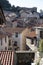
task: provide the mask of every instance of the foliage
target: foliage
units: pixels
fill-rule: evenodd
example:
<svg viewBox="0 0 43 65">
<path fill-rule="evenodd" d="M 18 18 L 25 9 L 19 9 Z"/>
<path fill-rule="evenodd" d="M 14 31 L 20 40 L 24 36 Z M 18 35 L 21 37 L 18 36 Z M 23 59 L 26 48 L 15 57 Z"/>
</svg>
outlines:
<svg viewBox="0 0 43 65">
<path fill-rule="evenodd" d="M 37 64 L 38 65 L 40 64 L 41 57 L 39 57 Z"/>
<path fill-rule="evenodd" d="M 39 62 L 36 64 L 39 65 Z"/>
<path fill-rule="evenodd" d="M 42 38 L 39 42 L 39 51 L 42 52 L 43 52 L 43 40 Z"/>
<path fill-rule="evenodd" d="M 10 9 L 11 5 L 7 0 L 0 0 L 0 5 L 3 7 L 1 8 L 8 10 L 6 9 Z"/>
<path fill-rule="evenodd" d="M 14 4 L 12 7 L 8 0 L 0 0 L 0 4 L 3 9 L 9 11 L 11 11 L 19 13 L 19 12 L 21 8 L 19 6 L 15 7 Z"/>
</svg>

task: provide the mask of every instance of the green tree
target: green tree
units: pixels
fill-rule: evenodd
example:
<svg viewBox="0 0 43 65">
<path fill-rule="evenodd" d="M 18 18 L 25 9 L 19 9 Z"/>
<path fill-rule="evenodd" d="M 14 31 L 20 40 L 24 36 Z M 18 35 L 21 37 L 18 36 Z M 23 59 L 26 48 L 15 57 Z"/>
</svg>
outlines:
<svg viewBox="0 0 43 65">
<path fill-rule="evenodd" d="M 16 11 L 14 4 L 11 8 L 11 11 L 16 12 L 17 10 Z"/>
<path fill-rule="evenodd" d="M 17 11 L 14 5 L 12 7 L 8 0 L 0 0 L 0 4 L 3 9 L 4 10 L 16 12 Z"/>
<path fill-rule="evenodd" d="M 0 0 L 0 4 L 4 10 L 7 10 L 11 8 L 11 3 L 10 5 L 9 1 L 5 0 Z"/>
<path fill-rule="evenodd" d="M 42 38 L 39 42 L 39 51 L 42 52 L 43 52 L 43 40 Z"/>
</svg>

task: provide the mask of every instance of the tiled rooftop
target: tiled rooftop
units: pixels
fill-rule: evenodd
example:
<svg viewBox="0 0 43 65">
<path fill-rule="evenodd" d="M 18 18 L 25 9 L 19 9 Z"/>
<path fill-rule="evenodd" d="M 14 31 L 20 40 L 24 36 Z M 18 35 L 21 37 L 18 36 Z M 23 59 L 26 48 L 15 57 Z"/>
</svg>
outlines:
<svg viewBox="0 0 43 65">
<path fill-rule="evenodd" d="M 31 38 L 36 37 L 36 32 L 34 31 L 30 32 L 26 35 L 26 37 L 30 37 Z"/>
<path fill-rule="evenodd" d="M 0 38 L 3 38 L 8 35 L 4 32 L 5 31 L 0 30 Z"/>
<path fill-rule="evenodd" d="M 8 28 L 4 28 L 4 31 L 12 34 L 12 33 L 16 32 L 20 33 L 26 28 L 20 28 L 18 27 L 14 28 L 6 27 Z"/>
<path fill-rule="evenodd" d="M 14 60 L 13 62 L 14 55 L 14 52 L 12 51 L 0 51 L 0 63 L 3 65 L 13 65 Z"/>
</svg>

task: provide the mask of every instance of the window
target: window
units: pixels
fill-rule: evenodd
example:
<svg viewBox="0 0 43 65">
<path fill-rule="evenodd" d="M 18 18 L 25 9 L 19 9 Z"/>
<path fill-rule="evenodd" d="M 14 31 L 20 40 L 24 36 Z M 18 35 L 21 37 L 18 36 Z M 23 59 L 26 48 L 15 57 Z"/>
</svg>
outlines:
<svg viewBox="0 0 43 65">
<path fill-rule="evenodd" d="M 18 37 L 18 33 L 16 31 L 15 36 L 16 37 Z"/>
<path fill-rule="evenodd" d="M 9 40 L 9 46 L 11 46 L 11 40 Z"/>
<path fill-rule="evenodd" d="M 15 41 L 14 44 L 14 46 L 17 46 L 17 41 Z"/>
<path fill-rule="evenodd" d="M 1 17 L 0 19 L 0 24 L 2 25 L 4 23 Z"/>
<path fill-rule="evenodd" d="M 34 40 L 32 38 L 31 43 L 32 44 L 34 44 Z"/>
<path fill-rule="evenodd" d="M 12 48 L 8 48 L 8 50 L 12 50 Z"/>
<path fill-rule="evenodd" d="M 40 36 L 42 40 L 43 38 L 43 31 L 40 31 Z"/>
<path fill-rule="evenodd" d="M 7 40 L 5 35 L 5 37 L 5 43 Z"/>
<path fill-rule="evenodd" d="M 2 37 L 1 39 L 1 46 L 2 44 Z"/>
<path fill-rule="evenodd" d="M 7 50 L 7 47 L 5 47 L 5 50 Z"/>
</svg>

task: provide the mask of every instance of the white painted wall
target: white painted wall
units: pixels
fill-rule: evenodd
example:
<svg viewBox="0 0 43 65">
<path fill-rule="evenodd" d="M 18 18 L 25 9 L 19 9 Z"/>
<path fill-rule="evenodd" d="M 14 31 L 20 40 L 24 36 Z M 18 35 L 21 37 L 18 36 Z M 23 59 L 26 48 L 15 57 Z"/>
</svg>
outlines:
<svg viewBox="0 0 43 65">
<path fill-rule="evenodd" d="M 8 36 L 6 36 L 6 43 L 5 41 L 5 37 L 3 38 L 2 39 L 2 46 L 1 43 L 1 38 L 0 41 L 0 50 L 5 50 L 5 48 L 6 46 L 8 51 Z"/>
<path fill-rule="evenodd" d="M 41 64 L 38 65 L 43 65 L 43 59 L 42 57 L 39 63 Z"/>
<path fill-rule="evenodd" d="M 27 38 L 26 39 L 26 44 L 29 43 L 27 44 L 31 44 L 31 40 Z"/>
<path fill-rule="evenodd" d="M 17 45 L 19 48 L 20 49 L 21 38 L 21 34 L 19 33 L 18 32 L 18 37 L 15 36 L 15 32 L 12 36 L 13 40 L 13 44 L 16 40 L 17 41 Z"/>
<path fill-rule="evenodd" d="M 40 29 L 36 28 L 36 32 L 37 38 L 40 38 Z"/>
</svg>

